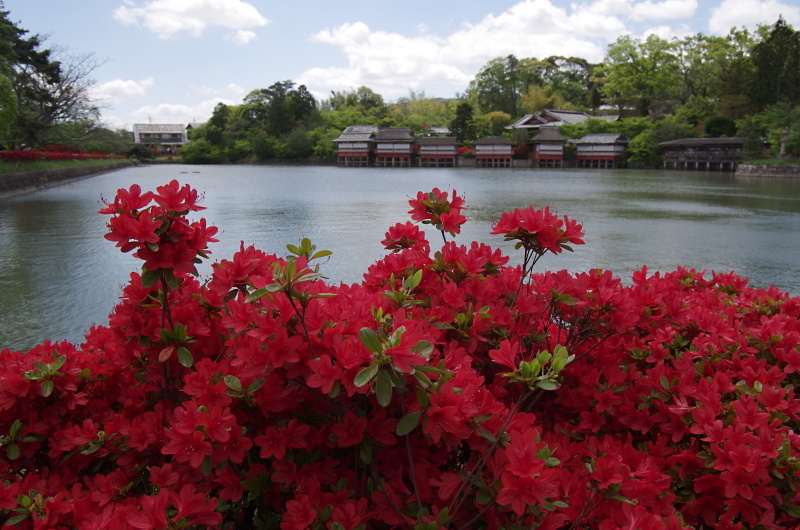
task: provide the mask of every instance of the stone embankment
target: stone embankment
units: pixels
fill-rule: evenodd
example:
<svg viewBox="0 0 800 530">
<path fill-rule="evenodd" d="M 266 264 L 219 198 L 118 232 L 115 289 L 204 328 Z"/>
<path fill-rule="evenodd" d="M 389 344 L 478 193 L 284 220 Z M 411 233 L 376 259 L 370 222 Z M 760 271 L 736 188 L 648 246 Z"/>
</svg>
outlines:
<svg viewBox="0 0 800 530">
<path fill-rule="evenodd" d="M 737 176 L 757 177 L 778 178 L 800 178 L 800 165 L 785 166 L 765 165 L 748 165 L 742 164 L 737 166 L 735 174 Z"/>
<path fill-rule="evenodd" d="M 110 164 L 92 165 L 68 168 L 33 171 L 5 174 L 0 174 L 0 198 L 23 194 L 46 188 L 52 187 L 74 181 L 132 166 L 137 165 L 136 161 L 127 161 Z"/>
</svg>

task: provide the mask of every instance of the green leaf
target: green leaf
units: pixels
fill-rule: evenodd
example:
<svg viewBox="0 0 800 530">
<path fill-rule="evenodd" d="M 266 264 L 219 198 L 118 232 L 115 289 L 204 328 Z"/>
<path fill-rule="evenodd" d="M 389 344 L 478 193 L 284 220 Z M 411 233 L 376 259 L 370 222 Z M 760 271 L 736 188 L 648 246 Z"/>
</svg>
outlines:
<svg viewBox="0 0 800 530">
<path fill-rule="evenodd" d="M 255 291 L 248 296 L 245 301 L 247 303 L 252 303 L 252 302 L 257 300 L 266 295 L 269 291 L 265 288 L 262 288 Z"/>
<path fill-rule="evenodd" d="M 366 368 L 365 368 L 358 373 L 354 379 L 354 384 L 356 387 L 360 387 L 364 386 L 369 383 L 371 379 L 375 376 L 379 368 L 379 365 L 372 365 Z"/>
<path fill-rule="evenodd" d="M 372 462 L 373 454 L 371 446 L 367 443 L 363 443 L 360 447 L 360 459 L 363 464 L 368 465 Z"/>
<path fill-rule="evenodd" d="M 210 475 L 212 470 L 212 462 L 211 457 L 207 455 L 204 459 L 200 467 L 200 470 L 203 475 L 206 476 Z"/>
<path fill-rule="evenodd" d="M 187 336 L 187 332 L 186 327 L 181 323 L 179 323 L 174 326 L 173 332 L 176 342 L 181 343 L 185 341 Z"/>
<path fill-rule="evenodd" d="M 141 280 L 143 287 L 148 288 L 152 287 L 160 280 L 161 276 L 161 269 L 154 270 L 145 270 L 142 275 Z"/>
<path fill-rule="evenodd" d="M 546 379 L 547 380 L 538 381 L 535 385 L 544 390 L 557 390 L 560 386 L 558 383 L 552 380 Z"/>
<path fill-rule="evenodd" d="M 432 381 L 423 373 L 419 371 L 415 370 L 412 375 L 414 376 L 422 387 L 426 389 L 432 385 Z"/>
<path fill-rule="evenodd" d="M 9 435 L 10 439 L 15 439 L 17 435 L 22 429 L 24 425 L 23 424 L 19 419 L 15 419 L 10 428 Z"/>
<path fill-rule="evenodd" d="M 169 287 L 169 288 L 173 290 L 177 289 L 178 285 L 178 280 L 171 268 L 166 268 L 168 269 L 163 269 L 163 278 L 165 282 Z"/>
<path fill-rule="evenodd" d="M 54 389 L 54 383 L 52 380 L 48 379 L 42 382 L 41 388 L 40 392 L 43 397 L 49 397 L 52 393 Z"/>
<path fill-rule="evenodd" d="M 359 338 L 361 342 L 366 348 L 374 353 L 380 353 L 383 351 L 383 347 L 378 336 L 376 332 L 370 328 L 364 327 L 359 332 Z"/>
<path fill-rule="evenodd" d="M 177 352 L 178 356 L 178 360 L 182 366 L 189 368 L 193 365 L 193 357 L 190 351 L 184 347 L 179 347 Z"/>
<path fill-rule="evenodd" d="M 446 526 L 450 519 L 449 514 L 449 507 L 444 507 L 440 512 L 437 518 L 438 526 L 442 527 Z"/>
<path fill-rule="evenodd" d="M 294 255 L 299 256 L 302 254 L 300 248 L 295 245 L 291 244 L 287 244 L 286 247 L 289 252 Z"/>
<path fill-rule="evenodd" d="M 332 255 L 332 252 L 328 250 L 324 250 L 317 252 L 309 259 L 316 259 L 327 256 Z"/>
<path fill-rule="evenodd" d="M 240 380 L 236 376 L 230 375 L 223 376 L 223 380 L 229 389 L 233 390 L 233 391 L 241 394 L 243 390 L 242 384 Z"/>
<path fill-rule="evenodd" d="M 411 276 L 404 281 L 404 287 L 410 290 L 414 289 L 420 284 L 422 277 L 423 272 L 421 268 Z"/>
<path fill-rule="evenodd" d="M 383 407 L 386 407 L 390 404 L 392 396 L 392 384 L 391 377 L 388 370 L 382 370 L 378 372 L 376 386 L 376 395 L 378 403 Z"/>
<path fill-rule="evenodd" d="M 489 431 L 485 429 L 481 428 L 477 428 L 476 431 L 479 434 L 488 441 L 493 443 L 497 441 L 497 438 Z"/>
<path fill-rule="evenodd" d="M 20 455 L 20 450 L 19 445 L 11 443 L 7 448 L 7 456 L 9 460 L 16 460 Z"/>
<path fill-rule="evenodd" d="M 398 423 L 396 429 L 396 434 L 400 436 L 406 435 L 413 431 L 417 426 L 420 420 L 421 415 L 423 411 L 417 411 L 408 414 L 402 418 Z"/>
<path fill-rule="evenodd" d="M 29 518 L 30 514 L 21 514 L 23 515 L 18 515 L 11 518 L 6 521 L 6 524 L 10 526 L 14 526 L 23 521 Z"/>
<path fill-rule="evenodd" d="M 426 340 L 422 340 L 412 347 L 412 350 L 416 351 L 419 354 L 426 357 L 433 351 L 434 345 L 430 342 Z"/>
<path fill-rule="evenodd" d="M 250 384 L 247 389 L 247 394 L 253 395 L 265 382 L 265 378 L 259 378 L 255 380 Z"/>
</svg>

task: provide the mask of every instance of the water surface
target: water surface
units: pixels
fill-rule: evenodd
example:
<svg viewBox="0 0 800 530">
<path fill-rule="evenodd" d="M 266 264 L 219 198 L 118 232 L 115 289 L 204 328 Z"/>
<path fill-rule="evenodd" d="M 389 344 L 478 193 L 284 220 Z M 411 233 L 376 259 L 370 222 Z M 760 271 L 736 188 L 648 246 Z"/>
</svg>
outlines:
<svg viewBox="0 0 800 530">
<path fill-rule="evenodd" d="M 308 236 L 319 248 L 335 252 L 321 270 L 334 282 L 357 282 L 370 264 L 384 255 L 380 243 L 389 225 L 409 220 L 407 200 L 421 190 L 454 189 L 467 198 L 469 222 L 455 241 L 467 244 L 474 239 L 503 248 L 513 258 L 518 254 L 498 236 L 488 234 L 501 213 L 529 205 L 550 207 L 583 223 L 587 242 L 572 253 L 542 258 L 538 268 L 583 271 L 597 267 L 611 270 L 626 279 L 645 264 L 652 270 L 670 271 L 679 266 L 718 272 L 736 271 L 758 287 L 773 285 L 800 296 L 800 180 L 739 178 L 727 173 L 619 170 L 429 169 L 157 165 L 130 168 L 22 196 L 0 200 L 0 348 L 26 349 L 46 339 L 79 341 L 90 325 L 104 323 L 131 271 L 138 270 L 140 263 L 104 239 L 106 217 L 98 214 L 101 197 L 112 199 L 117 189 L 136 183 L 150 190 L 174 178 L 205 192 L 203 215 L 221 230 L 220 243 L 213 244 L 211 260 L 228 259 L 243 241 L 270 253 L 285 254 L 285 245 Z M 437 245 L 441 236 L 429 230 L 429 239 Z M 199 269 L 206 276 L 211 272 L 209 263 Z"/>
</svg>

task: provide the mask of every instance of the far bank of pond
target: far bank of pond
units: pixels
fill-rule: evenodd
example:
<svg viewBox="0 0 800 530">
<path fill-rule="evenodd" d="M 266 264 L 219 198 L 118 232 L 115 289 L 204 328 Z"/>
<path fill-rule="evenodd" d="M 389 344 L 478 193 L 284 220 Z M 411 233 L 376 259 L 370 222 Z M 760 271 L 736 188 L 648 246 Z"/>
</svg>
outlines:
<svg viewBox="0 0 800 530">
<path fill-rule="evenodd" d="M 308 236 L 318 248 L 334 251 L 321 270 L 333 282 L 358 282 L 369 266 L 384 255 L 380 242 L 391 225 L 409 220 L 407 200 L 421 190 L 454 189 L 467 198 L 469 222 L 455 241 L 463 245 L 475 240 L 498 247 L 518 262 L 518 251 L 489 232 L 502 212 L 529 206 L 550 207 L 584 224 L 586 244 L 572 253 L 542 258 L 538 269 L 565 269 L 575 272 L 597 268 L 610 269 L 627 282 L 633 272 L 647 264 L 651 271 L 668 271 L 680 266 L 719 272 L 735 271 L 759 288 L 773 285 L 800 296 L 800 262 L 797 258 L 797 235 L 800 231 L 800 179 L 738 177 L 730 173 L 645 170 L 424 169 L 342 168 L 323 166 L 196 166 L 167 164 L 133 167 L 0 201 L 0 346 L 24 350 L 46 339 L 78 341 L 91 324 L 104 324 L 131 272 L 140 269 L 140 263 L 104 239 L 106 218 L 96 213 L 103 197 L 111 201 L 117 189 L 136 184 L 150 190 L 174 178 L 205 193 L 203 217 L 220 228 L 220 243 L 212 245 L 212 260 L 229 259 L 243 241 L 269 253 L 286 254 L 285 245 Z M 208 263 L 201 265 L 200 273 L 206 277 L 212 269 Z M 429 239 L 436 245 L 441 236 L 429 231 Z"/>
</svg>

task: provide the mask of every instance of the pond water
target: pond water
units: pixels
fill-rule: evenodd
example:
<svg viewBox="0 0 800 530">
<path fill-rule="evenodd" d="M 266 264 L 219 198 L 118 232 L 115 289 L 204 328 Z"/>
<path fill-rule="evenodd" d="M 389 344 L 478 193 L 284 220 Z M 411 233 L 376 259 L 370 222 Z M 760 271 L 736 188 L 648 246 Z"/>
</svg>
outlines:
<svg viewBox="0 0 800 530">
<path fill-rule="evenodd" d="M 420 190 L 455 189 L 467 199 L 469 222 L 455 241 L 466 244 L 475 239 L 499 247 L 515 259 L 518 253 L 500 237 L 488 234 L 502 212 L 531 205 L 551 208 L 584 224 L 586 245 L 558 256 L 544 256 L 537 269 L 583 271 L 597 267 L 611 270 L 625 279 L 645 264 L 652 270 L 669 271 L 681 265 L 710 272 L 736 272 L 758 287 L 773 285 L 800 296 L 800 180 L 740 178 L 728 173 L 623 170 L 407 169 L 313 167 L 156 165 L 130 168 L 14 198 L 0 199 L 0 347 L 25 350 L 42 341 L 67 339 L 78 343 L 91 324 L 105 324 L 121 288 L 140 263 L 104 239 L 106 216 L 97 214 L 102 196 L 112 200 L 116 190 L 137 183 L 148 191 L 175 178 L 205 193 L 203 217 L 220 228 L 220 242 L 212 245 L 211 261 L 230 258 L 242 241 L 271 253 L 286 254 L 285 246 L 307 236 L 318 248 L 334 251 L 322 270 L 331 282 L 358 282 L 369 265 L 384 255 L 380 242 L 389 226 L 409 220 L 407 200 Z M 441 237 L 429 230 L 429 239 L 435 246 Z M 201 276 L 210 274 L 210 262 L 200 267 Z"/>
</svg>

